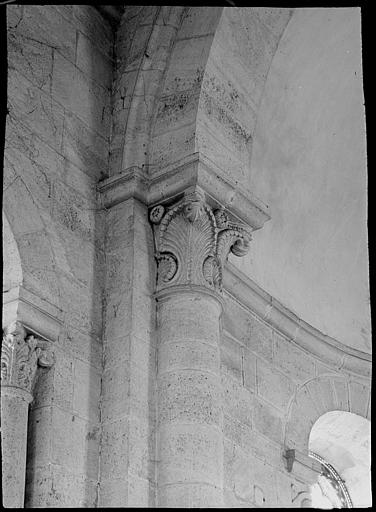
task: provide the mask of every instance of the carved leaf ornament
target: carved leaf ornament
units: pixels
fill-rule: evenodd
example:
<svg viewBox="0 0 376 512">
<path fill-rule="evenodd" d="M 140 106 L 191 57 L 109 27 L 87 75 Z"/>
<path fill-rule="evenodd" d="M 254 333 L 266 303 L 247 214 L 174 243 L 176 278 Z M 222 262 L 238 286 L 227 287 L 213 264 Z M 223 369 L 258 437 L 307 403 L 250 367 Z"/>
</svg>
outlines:
<svg viewBox="0 0 376 512">
<path fill-rule="evenodd" d="M 44 367 L 50 367 L 54 362 L 54 355 L 47 349 L 46 342 L 32 335 L 28 335 L 20 322 L 15 322 L 3 331 L 1 355 L 1 382 L 2 386 L 12 386 L 21 388 L 29 392 L 32 392 L 38 365 Z"/>
<path fill-rule="evenodd" d="M 206 203 L 204 194 L 200 191 L 186 193 L 183 198 L 172 206 L 166 209 L 161 205 L 154 207 L 150 212 L 150 220 L 153 225 L 156 249 L 156 257 L 158 264 L 158 276 L 157 287 L 161 288 L 171 285 L 192 284 L 205 286 L 220 291 L 222 287 L 222 270 L 230 251 L 239 256 L 245 255 L 249 249 L 251 237 L 250 230 L 243 225 L 230 221 L 226 212 L 222 209 L 214 210 Z"/>
</svg>

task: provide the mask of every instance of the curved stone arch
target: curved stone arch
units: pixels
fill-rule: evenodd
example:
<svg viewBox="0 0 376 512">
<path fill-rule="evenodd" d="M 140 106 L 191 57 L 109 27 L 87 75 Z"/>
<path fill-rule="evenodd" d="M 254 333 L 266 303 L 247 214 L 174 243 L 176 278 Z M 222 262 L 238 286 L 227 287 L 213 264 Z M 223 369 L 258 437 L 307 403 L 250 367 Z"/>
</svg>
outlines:
<svg viewBox="0 0 376 512">
<path fill-rule="evenodd" d="M 170 108 L 175 99 L 170 96 L 174 93 L 170 85 L 181 85 L 181 61 L 187 63 L 187 56 L 178 41 L 187 40 L 194 37 L 195 25 L 201 21 L 195 12 L 203 8 L 195 8 L 163 6 L 126 7 L 117 34 L 118 65 L 114 87 L 114 106 L 113 110 L 114 128 L 111 146 L 111 166 L 113 175 L 132 167 L 144 168 L 149 162 L 149 148 L 154 125 L 159 132 L 160 126 L 158 119 L 170 114 Z M 217 8 L 204 8 L 208 11 L 207 18 L 212 18 Z M 201 40 L 202 49 L 207 45 L 207 41 Z M 192 63 L 198 55 L 193 55 L 191 59 Z"/>
<path fill-rule="evenodd" d="M 22 280 L 19 284 L 40 299 L 49 303 L 59 308 L 60 301 L 59 297 L 60 293 L 53 246 L 47 231 L 44 220 L 32 195 L 22 178 L 18 174 L 5 191 L 3 197 L 3 211 L 6 218 L 19 254 L 20 264 L 22 271 Z"/>
<path fill-rule="evenodd" d="M 111 166 L 113 175 L 133 167 L 143 168 L 150 165 L 152 169 L 159 154 L 164 165 L 166 159 L 160 154 L 160 146 L 164 142 L 159 139 L 167 124 L 170 132 L 176 132 L 175 118 L 178 113 L 178 123 L 189 113 L 190 123 L 194 124 L 202 78 L 212 40 L 223 8 L 197 7 L 145 6 L 134 12 L 134 7 L 127 8 L 123 15 L 117 37 L 118 66 L 114 89 L 114 131 L 111 147 Z M 129 36 L 129 32 L 134 33 L 133 39 Z M 158 140 L 153 144 L 153 136 Z M 159 148 L 153 152 L 152 146 Z"/>
<path fill-rule="evenodd" d="M 350 386 L 352 381 L 344 376 L 333 373 L 328 373 L 313 378 L 307 381 L 297 389 L 293 398 L 290 402 L 288 410 L 286 414 L 284 426 L 284 449 L 293 449 L 308 456 L 309 438 L 311 430 L 316 421 L 324 414 L 328 412 L 337 410 L 361 415 L 367 419 L 368 413 L 360 414 L 359 410 L 356 405 L 356 400 L 351 400 L 350 393 Z"/>
<path fill-rule="evenodd" d="M 198 152 L 206 156 L 226 173 L 230 173 L 235 181 L 246 181 L 251 154 L 251 146 L 257 111 L 270 65 L 280 39 L 290 18 L 292 10 L 273 12 L 265 8 L 181 7 L 148 7 L 128 7 L 123 15 L 117 37 L 118 66 L 114 89 L 114 126 L 111 150 L 112 175 L 134 167 L 147 168 L 151 176 L 167 166 Z M 242 20 L 241 28 L 233 32 L 242 34 L 237 38 L 233 36 L 232 53 L 227 51 L 229 26 Z M 232 66 L 238 47 L 245 57 Z M 248 91 L 248 83 L 250 78 L 255 77 Z M 218 148 L 223 145 L 225 149 L 218 152 Z M 240 73 L 240 78 L 236 83 L 236 76 Z"/>
</svg>

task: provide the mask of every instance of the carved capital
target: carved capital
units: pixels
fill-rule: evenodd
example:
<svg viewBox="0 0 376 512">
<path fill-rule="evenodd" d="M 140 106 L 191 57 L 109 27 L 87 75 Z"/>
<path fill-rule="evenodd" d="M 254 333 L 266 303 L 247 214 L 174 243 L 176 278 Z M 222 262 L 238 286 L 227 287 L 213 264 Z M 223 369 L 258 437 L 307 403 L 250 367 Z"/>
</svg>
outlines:
<svg viewBox="0 0 376 512">
<path fill-rule="evenodd" d="M 49 350 L 45 341 L 32 335 L 27 333 L 24 327 L 19 321 L 15 321 L 3 330 L 3 334 L 1 354 L 1 382 L 2 386 L 9 386 L 21 388 L 32 393 L 35 382 L 36 374 L 38 366 L 45 367 L 51 367 L 54 363 L 54 354 Z"/>
<path fill-rule="evenodd" d="M 251 230 L 244 225 L 236 222 L 232 222 L 228 213 L 222 209 L 213 210 L 206 202 L 204 194 L 200 189 L 186 194 L 174 204 L 166 208 L 160 205 L 154 207 L 150 212 L 149 218 L 153 226 L 158 267 L 158 277 L 157 286 L 158 290 L 171 286 L 189 284 L 205 286 L 221 292 L 223 267 L 230 251 L 239 256 L 245 255 L 249 249 L 251 238 Z"/>
</svg>

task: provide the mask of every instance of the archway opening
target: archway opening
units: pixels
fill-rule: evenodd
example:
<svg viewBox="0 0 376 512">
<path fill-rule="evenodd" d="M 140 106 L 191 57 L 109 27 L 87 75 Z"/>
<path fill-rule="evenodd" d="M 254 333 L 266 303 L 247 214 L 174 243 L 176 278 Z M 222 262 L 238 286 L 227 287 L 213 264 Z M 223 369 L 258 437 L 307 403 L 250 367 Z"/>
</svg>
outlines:
<svg viewBox="0 0 376 512">
<path fill-rule="evenodd" d="M 370 469 L 370 421 L 356 414 L 340 411 L 330 411 L 319 418 L 312 428 L 309 440 L 309 449 L 310 455 L 321 463 L 322 470 L 316 483 L 312 485 L 310 491 L 312 508 L 319 508 L 326 509 L 337 508 L 370 507 L 372 503 Z"/>
</svg>

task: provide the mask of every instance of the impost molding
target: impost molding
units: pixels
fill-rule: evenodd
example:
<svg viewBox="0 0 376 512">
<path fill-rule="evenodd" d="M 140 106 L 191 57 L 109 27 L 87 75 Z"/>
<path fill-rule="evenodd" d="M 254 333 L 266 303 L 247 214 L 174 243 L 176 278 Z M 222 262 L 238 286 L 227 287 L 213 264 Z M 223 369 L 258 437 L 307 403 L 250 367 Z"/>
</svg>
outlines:
<svg viewBox="0 0 376 512">
<path fill-rule="evenodd" d="M 47 301 L 42 299 L 23 286 L 17 286 L 3 293 L 3 321 L 6 326 L 16 320 L 20 321 L 27 330 L 34 333 L 37 336 L 52 342 L 57 340 L 62 324 L 62 312 L 59 308 Z"/>
<path fill-rule="evenodd" d="M 197 187 L 205 193 L 207 202 L 214 208 L 223 208 L 230 212 L 238 221 L 246 224 L 254 230 L 260 229 L 266 221 L 270 219 L 269 208 L 249 191 L 230 181 L 223 171 L 211 160 L 203 154 L 197 152 L 167 166 L 162 170 L 154 173 L 151 165 L 148 169 L 133 166 L 99 183 L 97 187 L 102 197 L 102 203 L 105 208 L 109 208 L 133 197 L 150 207 L 175 201 L 183 195 L 185 191 L 193 187 Z"/>
</svg>

